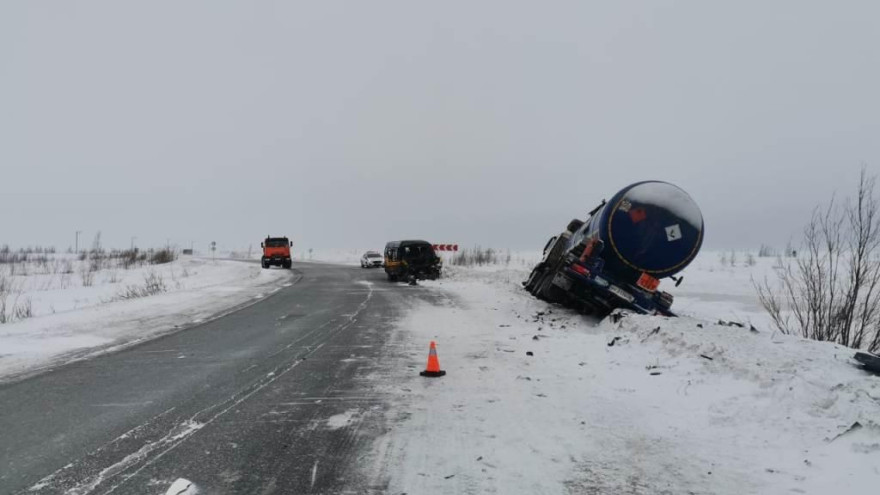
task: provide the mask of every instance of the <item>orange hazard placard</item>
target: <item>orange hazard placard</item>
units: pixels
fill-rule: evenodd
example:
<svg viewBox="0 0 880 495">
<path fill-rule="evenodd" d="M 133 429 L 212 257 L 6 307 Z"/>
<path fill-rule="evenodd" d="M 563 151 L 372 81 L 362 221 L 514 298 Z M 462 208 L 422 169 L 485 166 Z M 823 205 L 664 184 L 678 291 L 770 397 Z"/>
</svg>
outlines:
<svg viewBox="0 0 880 495">
<path fill-rule="evenodd" d="M 655 291 L 659 285 L 660 281 L 646 273 L 642 273 L 636 284 L 642 288 L 649 291 Z"/>
</svg>

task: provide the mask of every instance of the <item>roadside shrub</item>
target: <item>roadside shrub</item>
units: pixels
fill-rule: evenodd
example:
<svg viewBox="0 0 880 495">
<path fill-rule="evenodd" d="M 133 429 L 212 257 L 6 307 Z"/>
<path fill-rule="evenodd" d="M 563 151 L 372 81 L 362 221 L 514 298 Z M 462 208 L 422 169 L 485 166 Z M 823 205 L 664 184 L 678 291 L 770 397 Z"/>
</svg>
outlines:
<svg viewBox="0 0 880 495">
<path fill-rule="evenodd" d="M 450 264 L 456 266 L 466 266 L 498 264 L 499 260 L 498 254 L 494 249 L 490 248 L 483 249 L 478 246 L 473 248 L 465 248 L 455 253 L 450 260 Z M 509 251 L 505 259 L 509 262 L 510 256 Z"/>
<path fill-rule="evenodd" d="M 746 255 L 746 262 L 747 266 L 752 267 L 756 266 L 756 260 L 754 254 L 750 252 L 749 251 Z"/>
<path fill-rule="evenodd" d="M 165 248 L 152 252 L 149 258 L 149 263 L 154 265 L 157 264 L 163 264 L 173 262 L 177 257 L 176 252 L 169 248 Z"/>
<path fill-rule="evenodd" d="M 777 251 L 773 248 L 767 245 L 762 244 L 759 249 L 758 253 L 758 257 L 774 257 L 778 255 Z"/>
<path fill-rule="evenodd" d="M 12 319 L 16 321 L 25 319 L 33 316 L 32 302 L 30 298 L 26 298 L 25 300 L 20 303 L 15 303 L 12 309 Z"/>
<path fill-rule="evenodd" d="M 0 294 L 4 294 L 9 292 L 12 288 L 12 283 L 13 281 L 11 277 L 4 274 L 0 272 Z"/>
<path fill-rule="evenodd" d="M 9 304 L 9 300 L 12 290 L 0 290 L 0 324 L 4 324 L 32 317 L 33 315 L 32 302 L 29 297 L 19 303 L 21 292 L 19 291 L 15 297 L 10 308 Z"/>
<path fill-rule="evenodd" d="M 91 269 L 92 265 L 89 263 L 84 263 L 81 267 L 80 274 L 83 287 L 89 287 L 93 286 L 94 282 L 95 275 L 95 271 Z"/>
<path fill-rule="evenodd" d="M 141 298 L 161 293 L 167 292 L 167 287 L 162 276 L 154 272 L 150 272 L 144 275 L 144 285 L 131 285 L 127 286 L 116 295 L 116 300 L 125 300 Z"/>
<path fill-rule="evenodd" d="M 880 202 L 875 191 L 876 176 L 868 176 L 863 167 L 855 197 L 839 204 L 832 200 L 827 207 L 817 207 L 809 224 L 804 228 L 803 247 L 799 255 L 791 246 L 786 248 L 787 259 L 780 258 L 776 285 L 765 279 L 762 283 L 754 282 L 760 300 L 781 333 L 800 335 L 805 338 L 836 343 L 873 352 L 880 350 Z"/>
</svg>

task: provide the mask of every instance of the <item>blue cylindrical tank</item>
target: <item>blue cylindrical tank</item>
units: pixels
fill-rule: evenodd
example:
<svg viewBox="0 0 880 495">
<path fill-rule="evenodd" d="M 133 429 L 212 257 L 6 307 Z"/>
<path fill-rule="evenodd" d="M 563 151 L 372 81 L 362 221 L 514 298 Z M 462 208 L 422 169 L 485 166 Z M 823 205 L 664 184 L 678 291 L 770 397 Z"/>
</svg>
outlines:
<svg viewBox="0 0 880 495">
<path fill-rule="evenodd" d="M 694 201 L 684 190 L 670 183 L 659 181 L 645 181 L 630 185 L 617 193 L 571 236 L 570 245 L 571 249 L 589 239 L 599 239 L 605 244 L 601 256 L 605 261 L 605 272 L 610 273 L 627 282 L 635 282 L 643 272 L 659 279 L 674 275 L 682 270 L 695 258 L 701 246 L 704 233 L 704 225 L 701 211 Z"/>
</svg>

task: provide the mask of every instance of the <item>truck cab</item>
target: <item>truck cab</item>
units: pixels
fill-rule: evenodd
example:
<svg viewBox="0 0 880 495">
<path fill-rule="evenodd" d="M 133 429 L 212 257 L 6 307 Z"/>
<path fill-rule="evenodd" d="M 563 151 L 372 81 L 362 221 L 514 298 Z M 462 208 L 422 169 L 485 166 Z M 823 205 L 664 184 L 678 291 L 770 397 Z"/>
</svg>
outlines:
<svg viewBox="0 0 880 495">
<path fill-rule="evenodd" d="M 261 244 L 263 251 L 261 262 L 262 268 L 267 269 L 273 265 L 282 267 L 286 269 L 290 269 L 292 265 L 291 256 L 291 252 L 292 242 L 286 237 L 275 237 L 267 236 Z"/>
</svg>

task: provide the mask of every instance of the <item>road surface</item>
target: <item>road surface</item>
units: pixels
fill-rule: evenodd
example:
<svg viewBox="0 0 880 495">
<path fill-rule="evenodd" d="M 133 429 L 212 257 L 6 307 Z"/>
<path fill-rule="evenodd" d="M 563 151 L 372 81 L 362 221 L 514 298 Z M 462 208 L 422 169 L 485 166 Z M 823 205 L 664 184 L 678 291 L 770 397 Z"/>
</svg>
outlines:
<svg viewBox="0 0 880 495">
<path fill-rule="evenodd" d="M 0 493 L 106 493 L 163 494 L 179 477 L 191 481 L 204 493 L 346 493 L 383 492 L 382 480 L 371 479 L 359 469 L 372 442 L 389 428 L 382 420 L 387 402 L 375 390 L 385 359 L 394 353 L 393 326 L 408 298 L 439 298 L 435 291 L 386 282 L 383 271 L 324 264 L 298 264 L 294 271 L 295 283 L 258 303 L 225 317 L 115 353 L 68 365 L 38 376 L 0 387 Z"/>
</svg>

